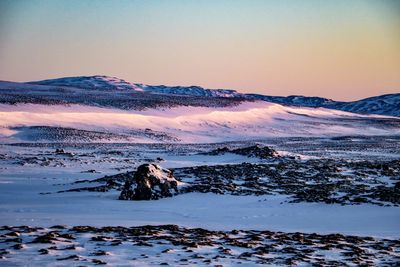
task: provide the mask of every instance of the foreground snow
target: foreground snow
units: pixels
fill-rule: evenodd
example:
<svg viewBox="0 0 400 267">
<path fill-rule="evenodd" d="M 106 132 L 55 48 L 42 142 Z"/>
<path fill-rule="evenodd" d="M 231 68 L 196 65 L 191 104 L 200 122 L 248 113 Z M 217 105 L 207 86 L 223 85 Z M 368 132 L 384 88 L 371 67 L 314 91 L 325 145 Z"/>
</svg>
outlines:
<svg viewBox="0 0 400 267">
<path fill-rule="evenodd" d="M 222 165 L 232 169 L 243 162 L 263 165 L 270 160 L 229 153 L 213 155 L 203 153 L 224 146 L 248 146 L 250 142 L 196 144 L 168 143 L 156 144 L 59 142 L 59 135 L 51 142 L 35 142 L 25 138 L 38 130 L 8 128 L 12 126 L 33 125 L 73 126 L 91 130 L 105 129 L 118 132 L 134 127 L 156 127 L 177 135 L 185 141 L 219 140 L 217 133 L 239 140 L 245 132 L 246 119 L 252 119 L 259 130 L 256 134 L 277 134 L 265 132 L 272 125 L 291 134 L 296 130 L 306 131 L 298 125 L 305 122 L 313 122 L 313 132 L 328 134 L 327 129 L 338 127 L 366 133 L 390 132 L 383 121 L 380 131 L 376 128 L 382 117 L 365 117 L 324 110 L 289 109 L 274 105 L 262 106 L 241 106 L 213 111 L 206 108 L 196 109 L 196 114 L 189 115 L 193 108 L 171 109 L 164 112 L 153 110 L 138 112 L 127 112 L 97 108 L 56 106 L 40 108 L 28 106 L 2 107 L 3 134 L 8 142 L 21 138 L 30 142 L 15 144 L 0 144 L 0 247 L 0 266 L 24 266 L 28 263 L 35 266 L 89 266 L 106 263 L 112 266 L 156 266 L 161 264 L 206 266 L 213 265 L 242 266 L 334 264 L 359 265 L 363 264 L 388 265 L 396 262 L 400 255 L 398 240 L 400 236 L 400 208 L 395 200 L 388 206 L 365 203 L 347 205 L 303 202 L 289 204 L 290 196 L 281 194 L 256 196 L 204 193 L 188 193 L 151 201 L 127 201 L 117 200 L 121 192 L 114 189 L 106 192 L 64 192 L 68 189 L 93 185 L 86 181 L 137 169 L 140 164 L 154 162 L 165 168 Z M 282 157 L 286 155 L 299 160 L 310 158 L 337 161 L 362 159 L 370 162 L 387 159 L 393 161 L 399 159 L 399 136 L 364 137 L 358 136 L 324 138 L 272 138 L 264 140 L 264 144 L 272 145 Z M 353 176 L 359 185 L 375 179 L 380 181 L 374 185 L 392 186 L 398 179 L 398 170 L 390 177 L 370 173 L 364 179 L 361 175 Z M 204 123 L 203 119 L 220 121 L 229 120 L 236 127 L 226 127 Z M 181 133 L 176 129 L 177 125 L 187 126 L 187 131 Z M 293 178 L 299 184 L 301 175 L 295 174 Z M 183 118 L 193 124 L 179 124 Z M 217 172 L 211 170 L 208 174 L 217 176 Z M 73 182 L 87 180 L 77 185 Z"/>
<path fill-rule="evenodd" d="M 106 197 L 99 194 L 87 193 L 71 193 L 67 195 L 53 196 L 46 196 L 39 199 L 33 196 L 20 198 L 25 203 L 17 203 L 14 198 L 11 204 L 3 198 L 9 198 L 17 192 L 11 190 L 7 193 L 2 191 L 2 199 L 3 207 L 0 213 L 3 225 L 17 225 L 50 226 L 59 224 L 74 225 L 115 226 L 130 226 L 172 224 L 177 224 L 188 227 L 198 227 L 215 230 L 250 229 L 260 230 L 267 229 L 275 231 L 296 232 L 340 233 L 354 235 L 384 237 L 399 238 L 400 234 L 398 230 L 400 221 L 399 208 L 395 207 L 357 206 L 347 206 L 320 204 L 280 204 L 286 198 L 278 197 L 244 197 L 194 193 L 158 201 L 144 201 L 140 202 L 116 201 L 119 193 L 111 194 Z"/>
<path fill-rule="evenodd" d="M 400 215 L 398 207 L 384 207 L 366 204 L 351 206 L 343 206 L 335 204 L 309 203 L 285 203 L 287 196 L 240 196 L 192 193 L 154 201 L 117 201 L 120 192 L 114 191 L 107 193 L 80 192 L 70 193 L 54 193 L 66 189 L 66 184 L 83 179 L 92 179 L 115 173 L 109 166 L 95 167 L 103 173 L 80 173 L 93 165 L 70 168 L 38 167 L 8 167 L 2 170 L 0 190 L 0 209 L 1 225 L 12 225 L 52 226 L 57 224 L 106 226 L 110 225 L 135 226 L 150 224 L 154 225 L 169 224 L 177 224 L 188 227 L 199 227 L 216 230 L 246 229 L 273 230 L 296 232 L 342 233 L 355 235 L 385 237 L 400 237 L 399 227 Z M 172 161 L 168 161 L 168 155 L 164 155 L 167 159 L 163 166 L 177 166 L 199 164 L 204 164 L 206 159 L 221 162 L 237 162 L 246 158 L 228 156 L 224 161 L 222 157 L 203 157 L 201 163 L 198 158 L 180 157 L 189 161 L 179 163 L 179 157 L 171 157 Z M 53 194 L 40 194 L 49 192 Z M 193 162 L 189 160 L 198 160 Z"/>
</svg>

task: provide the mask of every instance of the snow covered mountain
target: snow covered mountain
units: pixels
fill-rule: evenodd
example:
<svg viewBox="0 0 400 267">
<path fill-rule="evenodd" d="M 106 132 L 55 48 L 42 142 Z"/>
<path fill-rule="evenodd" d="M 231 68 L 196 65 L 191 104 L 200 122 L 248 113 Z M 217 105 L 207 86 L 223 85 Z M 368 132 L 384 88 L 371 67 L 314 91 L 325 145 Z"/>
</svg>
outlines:
<svg viewBox="0 0 400 267">
<path fill-rule="evenodd" d="M 147 85 L 143 87 L 143 91 L 154 93 L 170 94 L 183 95 L 201 96 L 208 97 L 243 97 L 243 94 L 236 92 L 238 91 L 227 89 L 205 89 L 199 86 L 163 86 L 165 85 L 153 86 Z"/>
<path fill-rule="evenodd" d="M 146 85 L 139 83 L 131 83 L 119 78 L 106 76 L 97 75 L 95 76 L 89 76 L 69 77 L 29 82 L 31 84 L 73 87 L 85 89 L 103 89 L 107 90 L 111 89 L 122 90 L 131 90 L 145 92 L 164 94 L 199 96 L 212 97 L 239 97 L 242 95 L 234 90 L 222 89 L 206 89 L 199 86 L 184 86 Z"/>
<path fill-rule="evenodd" d="M 88 76 L 68 77 L 60 78 L 29 82 L 29 84 L 47 85 L 72 87 L 84 89 L 101 89 L 108 90 L 112 89 L 121 90 L 129 90 L 142 91 L 141 85 L 128 82 L 122 79 L 108 76 L 97 75 L 95 76 Z"/>
<path fill-rule="evenodd" d="M 286 105 L 290 105 L 302 107 L 320 107 L 364 114 L 374 114 L 394 116 L 400 116 L 400 93 L 398 94 L 390 94 L 372 97 L 355 101 L 347 102 L 339 101 L 335 101 L 331 99 L 317 97 L 295 96 L 289 96 L 285 97 L 279 96 L 269 96 L 253 94 L 249 94 L 246 96 L 256 99 Z"/>
<path fill-rule="evenodd" d="M 263 100 L 269 102 L 281 104 L 286 105 L 300 106 L 307 107 L 322 107 L 328 105 L 332 103 L 338 103 L 335 101 L 330 99 L 318 97 L 309 97 L 297 95 L 293 95 L 285 97 L 283 96 L 269 96 L 257 94 L 246 94 L 247 99 L 248 98 L 253 98 L 259 100 Z"/>
<path fill-rule="evenodd" d="M 396 94 L 389 94 L 378 96 L 368 98 L 357 101 L 349 102 L 338 102 L 328 103 L 322 107 L 324 107 L 333 109 L 337 109 L 350 112 L 357 113 L 364 113 L 375 114 L 396 116 L 400 116 L 400 93 Z"/>
<path fill-rule="evenodd" d="M 46 85 L 72 87 L 86 89 L 94 89 L 107 90 L 112 89 L 126 91 L 132 90 L 138 92 L 147 92 L 156 94 L 210 97 L 237 98 L 248 100 L 259 100 L 286 105 L 305 107 L 321 107 L 357 113 L 368 114 L 374 114 L 394 116 L 400 116 L 400 94 L 391 94 L 372 97 L 356 101 L 347 102 L 337 101 L 325 98 L 318 97 L 296 96 L 298 95 L 284 97 L 282 96 L 270 96 L 258 94 L 246 94 L 240 93 L 234 90 L 222 89 L 208 89 L 198 86 L 184 86 L 146 85 L 138 83 L 132 83 L 115 77 L 101 76 L 90 76 L 70 77 L 30 82 L 28 84 Z"/>
</svg>

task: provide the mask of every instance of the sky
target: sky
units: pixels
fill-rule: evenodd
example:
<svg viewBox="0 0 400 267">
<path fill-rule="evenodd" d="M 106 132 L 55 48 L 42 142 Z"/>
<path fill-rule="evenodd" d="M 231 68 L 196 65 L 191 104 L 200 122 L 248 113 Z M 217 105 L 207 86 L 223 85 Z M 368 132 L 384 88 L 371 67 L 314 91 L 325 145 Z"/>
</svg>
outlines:
<svg viewBox="0 0 400 267">
<path fill-rule="evenodd" d="M 209 88 L 227 88 L 245 92 L 260 93 L 270 95 L 301 95 L 326 97 L 338 100 L 355 100 L 374 95 L 400 92 L 400 1 L 392 0 L 323 0 L 283 0 L 277 1 L 259 0 L 225 1 L 219 0 L 187 1 L 79 0 L 0 0 L 0 80 L 17 81 L 28 81 L 70 76 L 107 75 L 121 78 L 128 81 L 156 85 L 197 85 Z"/>
</svg>

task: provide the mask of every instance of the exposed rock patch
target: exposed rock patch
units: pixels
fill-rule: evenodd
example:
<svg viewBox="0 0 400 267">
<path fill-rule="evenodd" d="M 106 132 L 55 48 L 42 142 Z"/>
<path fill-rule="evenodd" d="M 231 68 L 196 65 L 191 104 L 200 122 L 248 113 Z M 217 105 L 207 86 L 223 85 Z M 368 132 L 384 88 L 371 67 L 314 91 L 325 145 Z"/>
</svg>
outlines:
<svg viewBox="0 0 400 267">
<path fill-rule="evenodd" d="M 366 203 L 378 205 L 400 205 L 400 164 L 399 160 L 389 161 L 356 161 L 321 159 L 299 160 L 286 157 L 277 157 L 265 163 L 252 164 L 250 163 L 186 167 L 166 170 L 154 164 L 147 164 L 140 166 L 136 172 L 126 172 L 89 181 L 86 180 L 75 182 L 98 183 L 98 186 L 84 187 L 65 190 L 60 192 L 90 191 L 95 192 L 106 192 L 110 190 L 122 191 L 119 199 L 130 200 L 158 199 L 175 195 L 194 192 L 239 195 L 259 195 L 280 194 L 289 195 L 288 202 L 320 202 L 328 204 L 356 205 Z M 177 191 L 177 185 L 180 181 L 186 184 Z"/>
<path fill-rule="evenodd" d="M 279 157 L 279 155 L 277 151 L 267 146 L 255 145 L 247 147 L 234 149 L 230 149 L 227 147 L 218 148 L 209 152 L 203 154 L 212 155 L 219 155 L 227 153 L 229 153 L 246 156 L 251 157 L 255 157 L 263 159 L 271 158 L 275 157 Z"/>
<path fill-rule="evenodd" d="M 153 164 L 144 164 L 139 166 L 133 177 L 133 180 L 127 180 L 121 193 L 119 197 L 120 200 L 153 200 L 166 197 L 171 197 L 174 192 L 178 192 L 178 182 L 173 176 L 171 171 L 166 169 L 161 168 L 159 165 Z"/>
</svg>

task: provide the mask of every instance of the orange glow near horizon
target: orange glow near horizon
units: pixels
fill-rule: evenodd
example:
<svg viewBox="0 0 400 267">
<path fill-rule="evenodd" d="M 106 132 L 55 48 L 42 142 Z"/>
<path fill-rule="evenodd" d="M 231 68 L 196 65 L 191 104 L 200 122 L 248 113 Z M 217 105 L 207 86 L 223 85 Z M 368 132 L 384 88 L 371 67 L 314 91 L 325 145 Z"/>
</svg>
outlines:
<svg viewBox="0 0 400 267">
<path fill-rule="evenodd" d="M 0 6 L 0 79 L 14 81 L 30 81 L 68 76 L 99 75 L 115 76 L 133 82 L 157 85 L 198 85 L 208 88 L 229 88 L 243 92 L 260 93 L 268 95 L 302 95 L 328 97 L 337 100 L 354 100 L 375 95 L 400 92 L 400 4 L 395 1 L 357 1 L 201 1 L 48 1 L 42 0 L 18 1 L 3 1 Z"/>
</svg>

